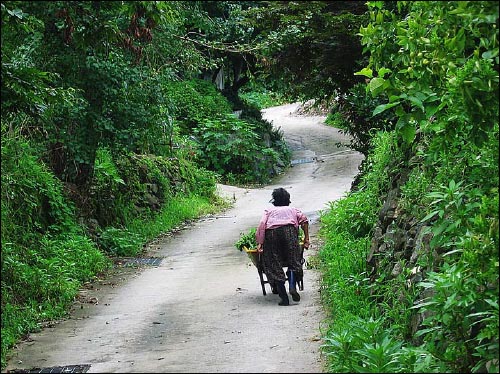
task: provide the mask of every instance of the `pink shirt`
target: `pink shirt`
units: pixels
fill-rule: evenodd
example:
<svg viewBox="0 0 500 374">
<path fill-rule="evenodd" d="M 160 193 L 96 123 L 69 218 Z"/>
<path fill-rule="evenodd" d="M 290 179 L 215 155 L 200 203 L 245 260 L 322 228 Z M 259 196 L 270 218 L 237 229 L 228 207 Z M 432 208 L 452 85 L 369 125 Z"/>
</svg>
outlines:
<svg viewBox="0 0 500 374">
<path fill-rule="evenodd" d="M 296 227 L 308 221 L 308 219 L 299 209 L 288 206 L 276 206 L 265 210 L 257 229 L 256 234 L 256 240 L 258 244 L 264 244 L 265 230 L 268 229 L 272 229 L 286 225 L 292 224 Z"/>
</svg>

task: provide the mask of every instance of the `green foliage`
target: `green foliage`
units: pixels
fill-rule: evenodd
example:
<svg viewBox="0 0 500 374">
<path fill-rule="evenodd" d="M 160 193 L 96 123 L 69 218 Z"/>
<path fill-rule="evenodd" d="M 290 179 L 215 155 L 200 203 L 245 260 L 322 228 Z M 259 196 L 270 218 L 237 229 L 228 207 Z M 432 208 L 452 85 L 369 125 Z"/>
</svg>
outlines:
<svg viewBox="0 0 500 374">
<path fill-rule="evenodd" d="M 327 116 L 325 123 L 326 124 L 333 127 L 344 130 L 346 129 L 346 121 L 342 114 L 338 111 L 331 111 Z"/>
<path fill-rule="evenodd" d="M 428 352 L 415 348 L 403 346 L 401 342 L 392 338 L 394 332 L 392 328 L 385 326 L 383 318 L 361 318 L 354 315 L 348 325 L 326 338 L 323 347 L 328 348 L 328 355 L 333 363 L 330 367 L 331 372 L 389 373 L 408 372 L 442 372 L 444 367 Z"/>
<path fill-rule="evenodd" d="M 22 335 L 38 329 L 41 321 L 63 316 L 80 283 L 106 268 L 108 261 L 87 236 L 100 234 L 99 244 L 112 255 L 136 255 L 147 241 L 187 220 L 218 208 L 222 203 L 215 198 L 216 171 L 227 181 L 263 183 L 288 164 L 289 154 L 281 133 L 260 117 L 259 109 L 268 104 L 262 95 L 244 91 L 243 101 L 234 97 L 255 68 L 277 67 L 279 71 L 266 70 L 259 78 L 296 97 L 321 99 L 339 95 L 338 105 L 332 113 L 353 139 L 352 146 L 367 155 L 356 189 L 344 199 L 331 204 L 331 211 L 322 218 L 327 241 L 320 253 L 324 284 L 321 295 L 333 318 L 325 344 L 333 371 L 498 372 L 498 60 L 498 4 L 494 2 L 298 2 L 282 3 L 188 2 L 8 2 L 2 2 L 2 211 L 2 368 L 7 350 Z M 401 181 L 400 214 L 413 216 L 430 227 L 432 255 L 418 260 L 425 270 L 422 300 L 410 310 L 415 290 L 406 288 L 407 269 L 395 279 L 382 274 L 370 283 L 364 264 L 380 205 L 399 172 L 408 173 Z M 223 65 L 231 104 L 207 81 L 191 78 L 216 74 Z M 414 314 L 425 317 L 418 348 L 409 346 L 407 320 Z M 76 217 L 88 222 L 97 219 L 96 232 L 84 233 Z M 236 104 L 243 110 L 239 120 L 229 115 Z M 361 47 L 370 60 L 362 69 Z M 260 42 L 248 49 L 242 44 L 251 40 Z M 354 84 L 366 78 L 367 88 Z M 251 51 L 259 51 L 259 65 Z M 71 192 L 71 203 L 63 191 Z"/>
<path fill-rule="evenodd" d="M 125 184 L 122 178 L 120 178 L 117 168 L 113 161 L 111 152 L 105 148 L 99 148 L 96 153 L 96 158 L 94 168 L 95 185 L 106 185 L 111 183 L 116 184 Z"/>
<path fill-rule="evenodd" d="M 392 177 L 398 173 L 403 162 L 404 153 L 397 143 L 397 135 L 393 132 L 377 132 L 371 140 L 371 145 L 374 151 L 365 159 L 361 170 L 363 189 L 371 191 L 379 198 L 382 198 L 391 186 Z"/>
<path fill-rule="evenodd" d="M 37 159 L 29 143 L 2 128 L 2 210 L 8 218 L 2 226 L 2 233 L 11 237 L 23 238 L 31 233 L 63 232 L 72 230 L 75 225 L 73 219 L 73 209 L 70 203 L 66 201 L 62 191 L 63 189 L 61 182 L 52 175 L 46 166 Z"/>
<path fill-rule="evenodd" d="M 382 202 L 380 197 L 387 188 L 388 182 L 387 171 L 393 163 L 394 154 L 393 150 L 395 137 L 389 133 L 379 133 L 374 140 L 374 153 L 369 156 L 365 165 L 365 170 L 357 190 L 349 193 L 345 198 L 331 202 L 329 211 L 323 214 L 321 218 L 322 225 L 320 232 L 321 236 L 325 238 L 325 244 L 319 253 L 323 278 L 322 302 L 332 309 L 331 314 L 340 325 L 349 322 L 352 312 L 357 310 L 360 314 L 369 312 L 371 303 L 367 301 L 367 295 L 368 279 L 364 263 L 367 255 L 372 231 Z"/>
<path fill-rule="evenodd" d="M 396 277 L 382 273 L 360 290 L 363 303 L 374 303 L 369 315 L 388 333 L 375 341 L 365 338 L 356 343 L 356 337 L 363 334 L 348 332 L 352 317 L 336 321 L 326 339 L 332 371 L 370 371 L 371 367 L 388 372 L 498 372 L 498 313 L 498 27 L 498 4 L 491 2 L 402 2 L 396 3 L 370 2 L 370 23 L 361 29 L 362 42 L 370 56 L 370 64 L 358 73 L 368 79 L 366 90 L 375 98 L 385 100 L 373 110 L 372 123 L 388 124 L 382 117 L 396 115 L 393 134 L 385 153 L 370 146 L 357 191 L 347 197 L 347 202 L 336 202 L 325 224 L 333 225 L 325 247 L 334 253 L 329 244 L 343 248 L 344 237 L 351 238 L 368 219 L 359 214 L 358 205 L 348 201 L 360 193 L 373 193 L 374 201 L 384 196 L 395 183 L 400 184 L 401 199 L 397 208 L 401 218 L 414 217 L 429 228 L 431 252 L 420 256 L 417 263 L 425 269 L 418 288 L 408 287 L 406 280 L 410 272 L 404 260 L 398 261 L 404 270 Z M 361 317 L 355 323 L 363 332 L 372 331 L 366 312 L 357 305 L 346 302 L 348 309 L 341 312 Z M 379 263 L 393 264 L 392 253 L 377 254 Z M 339 264 L 344 252 L 333 257 L 323 254 L 328 261 Z M 416 336 L 411 336 L 417 318 L 423 319 Z M 377 218 L 378 209 L 365 212 L 373 220 Z M 325 276 L 327 290 L 335 282 Z M 343 217 L 355 217 L 352 223 Z M 389 153 L 394 160 L 387 163 Z M 369 361 L 370 366 L 359 365 Z M 340 290 L 350 290 L 346 285 Z"/>
<path fill-rule="evenodd" d="M 249 183 L 265 183 L 276 173 L 275 168 L 280 166 L 285 167 L 284 163 L 280 158 L 280 154 L 275 150 L 265 145 L 263 140 L 258 136 L 256 126 L 246 121 L 239 120 L 230 115 L 223 118 L 203 121 L 194 132 L 200 143 L 199 158 L 205 168 L 213 170 L 230 182 Z"/>
<path fill-rule="evenodd" d="M 311 98 L 320 100 L 334 96 L 338 92 L 344 93 L 361 79 L 353 74 L 361 65 L 362 57 L 362 47 L 356 34 L 361 26 L 366 20 L 366 4 L 360 1 L 340 2 L 316 2 L 267 2 L 247 10 L 249 23 L 259 31 L 258 40 L 262 40 L 262 52 L 265 57 L 261 62 L 263 73 L 259 77 L 266 80 L 273 90 L 304 101 Z"/>
<path fill-rule="evenodd" d="M 322 274 L 322 288 L 321 295 L 322 303 L 326 306 L 331 318 L 335 320 L 336 325 L 340 331 L 343 326 L 349 324 L 355 311 L 361 315 L 369 313 L 371 305 L 366 300 L 366 286 L 368 279 L 364 265 L 369 242 L 366 238 L 356 239 L 347 234 L 334 235 L 332 234 L 322 248 L 319 254 L 320 266 Z M 324 231 L 328 232 L 330 226 L 325 226 Z"/>
<path fill-rule="evenodd" d="M 375 211 L 379 204 L 377 197 L 370 191 L 360 192 L 359 195 L 353 195 L 352 198 L 346 198 L 330 202 L 329 207 L 331 211 L 335 211 L 337 214 L 327 214 L 322 219 L 323 226 L 328 227 L 328 231 L 331 235 L 347 233 L 354 238 L 363 238 L 369 235 L 375 223 Z"/>
<path fill-rule="evenodd" d="M 62 183 L 49 172 L 47 168 L 34 154 L 33 147 L 20 136 L 8 131 L 2 123 L 2 196 L 1 200 L 2 212 L 1 238 L 2 242 L 2 366 L 5 366 L 5 356 L 8 349 L 23 335 L 36 329 L 41 321 L 58 318 L 64 314 L 75 296 L 81 283 L 90 280 L 95 274 L 104 270 L 109 264 L 105 257 L 85 235 L 77 223 L 74 214 L 74 208 L 64 195 Z"/>
<path fill-rule="evenodd" d="M 492 26 L 498 21 L 498 5 L 492 2 L 423 2 L 403 3 L 398 16 L 387 9 L 371 4 L 370 25 L 361 28 L 362 42 L 366 50 L 370 50 L 370 65 L 358 73 L 370 79 L 367 89 L 374 96 L 383 95 L 388 102 L 375 109 L 374 114 L 390 109 L 397 115 L 396 129 L 404 140 L 409 143 L 413 140 L 418 129 L 440 133 L 445 123 L 439 121 L 449 108 L 458 104 L 456 100 L 462 101 L 465 110 L 477 126 L 476 135 L 472 138 L 473 142 L 484 138 L 484 125 L 474 113 L 487 114 L 482 118 L 491 118 L 485 111 L 496 111 L 498 99 L 498 75 L 493 67 L 498 65 L 498 28 Z M 489 96 L 484 106 L 483 101 L 475 100 L 479 97 Z M 446 127 L 454 126 L 454 121 L 447 120 Z M 436 125 L 435 116 L 442 125 Z M 460 80 L 467 76 L 465 81 Z"/>
<path fill-rule="evenodd" d="M 174 7 L 167 3 L 150 4 L 129 2 L 98 4 L 79 2 L 64 4 L 57 2 L 42 5 L 35 2 L 11 2 L 2 6 L 2 19 L 7 26 L 7 33 L 1 37 L 6 52 L 2 64 L 2 94 L 6 104 L 2 109 L 2 115 L 22 110 L 38 120 L 31 123 L 30 135 L 43 151 L 46 162 L 59 178 L 82 187 L 92 179 L 97 153 L 100 148 L 108 148 L 116 156 L 120 153 L 151 153 L 171 156 L 174 152 L 174 132 L 188 136 L 201 120 L 217 118 L 231 112 L 231 106 L 211 82 L 199 79 L 189 79 L 195 72 L 220 66 L 222 60 L 235 65 L 231 88 L 233 94 L 246 80 L 241 77 L 245 70 L 242 66 L 252 59 L 245 51 L 240 55 L 226 51 L 220 47 L 207 54 L 205 49 L 213 37 L 236 38 L 247 38 L 251 32 L 239 25 L 241 5 L 236 3 L 221 4 L 179 3 Z M 207 39 L 198 40 L 178 37 L 188 33 L 194 23 L 206 32 Z M 214 28 L 212 18 L 223 20 L 225 32 L 219 26 Z M 156 49 L 150 43 L 155 32 L 160 38 L 155 41 Z M 19 48 L 15 47 L 20 39 L 26 42 Z M 173 61 L 164 61 L 168 55 Z M 261 113 L 252 113 L 257 118 Z M 178 80 L 184 76 L 189 80 Z"/>
<path fill-rule="evenodd" d="M 331 114 L 339 117 L 342 125 L 341 131 L 351 137 L 350 147 L 362 153 L 367 156 L 371 149 L 371 140 L 377 131 L 388 131 L 394 129 L 393 120 L 393 116 L 387 112 L 374 118 L 373 112 L 377 106 L 382 102 L 380 98 L 374 98 L 367 94 L 364 84 L 356 84 L 344 95 L 340 96 L 331 110 Z"/>
<path fill-rule="evenodd" d="M 197 143 L 191 143 L 196 156 L 192 158 L 197 161 L 199 165 L 215 172 L 230 183 L 262 183 L 267 181 L 276 174 L 289 163 L 290 153 L 280 130 L 273 128 L 272 124 L 267 121 L 262 120 L 260 109 L 248 104 L 243 104 L 240 120 L 231 115 L 231 105 L 223 95 L 217 91 L 211 83 L 198 79 L 187 81 L 170 83 L 166 90 L 169 94 L 175 108 L 172 112 L 178 127 L 180 136 L 195 135 Z M 268 143 L 263 139 L 270 139 Z"/>
<path fill-rule="evenodd" d="M 259 92 L 252 91 L 248 92 L 240 93 L 240 96 L 247 104 L 256 106 L 261 109 L 265 109 L 267 108 L 284 104 L 284 101 L 277 97 L 275 97 L 279 94 L 274 94 L 271 92 L 267 93 L 265 92 Z"/>
<path fill-rule="evenodd" d="M 233 17 L 241 8 L 240 4 L 218 4 L 123 2 L 23 2 L 12 1 L 2 3 L 2 226 L 2 368 L 7 350 L 23 335 L 36 330 L 42 321 L 63 316 L 82 282 L 89 280 L 109 264 L 104 255 L 134 255 L 140 252 L 146 242 L 183 222 L 227 205 L 216 197 L 216 174 L 197 166 L 194 142 L 186 140 L 201 120 L 223 117 L 231 112 L 231 106 L 210 82 L 197 79 L 182 81 L 199 75 L 204 69 L 218 69 L 223 59 L 236 66 L 245 59 L 240 55 L 226 51 L 217 57 L 202 44 L 184 37 L 190 35 L 194 24 L 202 25 L 208 36 L 217 34 L 221 30 L 201 8 L 213 6 L 222 10 L 219 19 L 224 19 L 229 9 L 225 30 L 234 30 L 231 35 L 221 32 L 229 38 L 248 37 L 247 29 L 240 28 Z M 269 136 L 273 147 L 284 155 L 287 151 L 281 136 L 262 121 L 256 133 L 258 137 Z M 259 121 L 260 111 L 251 108 L 245 114 L 249 121 Z M 230 81 L 242 85 L 242 71 Z"/>
<path fill-rule="evenodd" d="M 246 105 L 251 107 L 255 107 L 259 110 L 265 109 L 271 107 L 281 105 L 286 103 L 287 101 L 283 95 L 279 93 L 270 90 L 265 87 L 263 83 L 256 79 L 251 81 L 251 83 L 242 89 L 239 96 L 246 104 Z"/>
<path fill-rule="evenodd" d="M 127 229 L 122 229 L 111 227 L 107 228 L 99 235 L 98 240 L 99 247 L 106 253 L 111 256 L 118 257 L 122 257 L 133 256 L 140 252 L 145 241 L 143 237 L 132 232 Z"/>
<path fill-rule="evenodd" d="M 99 156 L 91 188 L 94 196 L 94 215 L 102 228 L 96 232 L 98 245 L 108 254 L 114 256 L 133 256 L 140 252 L 145 243 L 184 220 L 194 218 L 213 207 L 224 205 L 216 198 L 216 177 L 214 173 L 200 168 L 192 161 L 182 158 L 169 158 L 151 155 L 139 155 L 133 154 L 118 156 L 116 163 L 108 150 L 103 149 L 98 152 Z M 184 200 L 190 198 L 193 203 L 193 209 L 186 209 Z"/>
<path fill-rule="evenodd" d="M 126 225 L 136 218 L 150 218 L 152 214 L 156 214 L 164 205 L 168 205 L 174 198 L 190 195 L 199 195 L 210 199 L 214 197 L 216 189 L 216 178 L 215 173 L 199 168 L 195 163 L 184 158 L 168 158 L 160 156 L 131 154 L 118 156 L 115 161 L 111 158 L 111 154 L 105 150 L 101 150 L 96 165 L 93 181 L 91 187 L 91 192 L 94 197 L 92 210 L 96 219 L 102 227 L 118 225 L 119 226 Z"/>
<path fill-rule="evenodd" d="M 420 217 L 422 213 L 421 207 L 414 203 L 421 200 L 424 195 L 425 197 L 431 187 L 431 181 L 428 174 L 426 174 L 417 164 L 411 171 L 405 184 L 401 186 L 401 195 L 402 197 L 399 203 L 403 212 L 414 217 Z"/>
<path fill-rule="evenodd" d="M 82 186 L 91 178 L 96 152 L 99 147 L 108 147 L 115 152 L 159 152 L 165 154 L 172 153 L 172 103 L 163 89 L 174 77 L 173 69 L 156 70 L 149 66 L 139 64 L 140 58 L 148 43 L 152 28 L 160 21 L 171 21 L 172 9 L 169 4 L 156 4 L 148 5 L 131 2 L 97 4 L 82 2 L 41 4 L 36 2 L 11 2 L 6 6 L 2 6 L 2 17 L 9 25 L 8 34 L 2 33 L 2 45 L 8 52 L 2 62 L 2 93 L 7 105 L 2 107 L 2 114 L 18 110 L 27 111 L 44 123 L 32 123 L 36 130 L 29 133 L 46 148 L 46 160 L 59 178 Z M 138 28 L 133 19 L 139 19 L 145 27 Z M 25 41 L 20 49 L 15 47 L 19 41 L 15 36 Z M 179 27 L 182 22 L 171 22 L 171 26 Z M 171 36 L 165 43 L 171 42 Z"/>
<path fill-rule="evenodd" d="M 419 286 L 433 292 L 431 296 L 415 306 L 427 316 L 423 322 L 424 328 L 416 334 L 424 336 L 427 348 L 435 355 L 448 363 L 452 370 L 460 372 L 473 367 L 480 371 L 484 370 L 484 364 L 498 356 L 498 346 L 495 342 L 496 337 L 494 332 L 498 331 L 498 302 L 494 300 L 498 295 L 498 285 L 495 287 L 482 284 L 479 277 L 461 264 L 448 265 L 444 264 L 441 273 L 430 272 L 426 281 L 421 282 Z M 474 356 L 482 358 L 478 363 Z M 496 370 L 492 368 L 491 372 L 498 371 L 498 362 Z"/>
<path fill-rule="evenodd" d="M 240 234 L 240 238 L 238 240 L 235 244 L 235 246 L 238 250 L 242 251 L 244 246 L 248 249 L 253 249 L 257 248 L 256 235 L 257 228 L 252 228 L 246 233 L 244 233 Z"/>
<path fill-rule="evenodd" d="M 193 194 L 192 195 L 178 196 L 166 205 L 162 207 L 161 211 L 152 218 L 146 220 L 137 218 L 128 224 L 128 230 L 145 238 L 145 241 L 150 241 L 156 238 L 161 234 L 178 227 L 182 222 L 189 221 L 204 215 L 216 213 L 229 206 L 228 202 L 216 196 L 209 197 L 201 195 Z"/>
<path fill-rule="evenodd" d="M 33 154 L 33 148 L 19 136 L 15 136 L 3 127 L 2 146 L 2 363 L 5 367 L 5 354 L 22 335 L 36 330 L 41 322 L 62 317 L 67 311 L 81 284 L 105 269 L 110 263 L 76 223 L 74 209 L 63 194 L 62 185 Z M 148 156 L 133 156 L 129 158 L 130 169 L 123 170 L 124 158 L 116 164 L 108 148 L 99 151 L 92 190 L 96 192 L 98 197 L 95 201 L 102 210 L 129 208 L 128 214 L 122 213 L 124 228 L 109 226 L 100 231 L 97 242 L 106 253 L 113 256 L 132 256 L 138 254 L 147 242 L 185 221 L 220 209 L 225 203 L 215 198 L 215 176 L 211 172 L 200 170 L 190 161 Z M 127 196 L 122 189 L 130 182 L 134 180 L 137 197 L 155 182 L 170 200 L 154 217 L 148 215 L 148 219 L 134 210 L 133 203 L 141 200 L 131 198 L 131 204 L 125 203 Z M 108 214 L 107 218 L 117 226 L 116 215 Z"/>
<path fill-rule="evenodd" d="M 178 123 L 181 135 L 191 134 L 194 129 L 198 127 L 199 123 L 205 119 L 218 118 L 232 112 L 229 104 L 222 94 L 217 91 L 214 85 L 207 81 L 199 79 L 194 79 L 188 81 L 170 82 L 165 88 L 165 93 L 172 101 L 175 109 L 173 114 Z"/>
</svg>

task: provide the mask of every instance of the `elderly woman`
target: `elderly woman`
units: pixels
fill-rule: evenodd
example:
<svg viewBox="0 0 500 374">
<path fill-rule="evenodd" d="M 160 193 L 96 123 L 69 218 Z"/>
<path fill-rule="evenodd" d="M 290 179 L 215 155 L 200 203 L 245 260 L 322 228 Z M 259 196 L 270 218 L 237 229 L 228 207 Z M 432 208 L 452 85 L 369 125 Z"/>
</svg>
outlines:
<svg viewBox="0 0 500 374">
<path fill-rule="evenodd" d="M 308 218 L 298 209 L 290 206 L 290 194 L 283 188 L 273 189 L 271 203 L 275 206 L 265 210 L 263 215 L 260 221 L 256 232 L 257 250 L 262 253 L 264 271 L 270 284 L 274 285 L 281 300 L 278 305 L 284 306 L 289 305 L 289 299 L 285 287 L 286 275 L 283 270 L 283 267 L 288 267 L 289 292 L 294 301 L 300 301 L 300 296 L 297 291 L 296 286 L 297 279 L 302 277 L 302 255 L 299 240 L 299 226 L 304 232 L 304 238 L 303 247 L 307 249 L 309 245 Z"/>
</svg>

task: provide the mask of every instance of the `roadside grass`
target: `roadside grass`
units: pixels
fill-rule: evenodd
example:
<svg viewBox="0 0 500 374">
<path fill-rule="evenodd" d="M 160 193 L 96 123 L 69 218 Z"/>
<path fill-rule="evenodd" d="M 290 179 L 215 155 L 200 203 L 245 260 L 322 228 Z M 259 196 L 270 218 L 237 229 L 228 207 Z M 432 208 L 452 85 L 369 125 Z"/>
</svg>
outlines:
<svg viewBox="0 0 500 374">
<path fill-rule="evenodd" d="M 88 238 L 77 234 L 70 233 L 56 236 L 46 235 L 39 240 L 37 250 L 15 243 L 2 243 L 2 302 L 1 325 L 1 359 L 2 369 L 6 366 L 7 356 L 18 340 L 28 337 L 30 333 L 39 331 L 44 322 L 59 319 L 67 315 L 68 309 L 78 292 L 80 285 L 109 268 L 110 262 L 95 246 Z"/>
<path fill-rule="evenodd" d="M 142 237 L 144 243 L 148 242 L 162 234 L 176 228 L 179 224 L 211 214 L 217 213 L 229 207 L 231 202 L 220 197 L 208 198 L 204 196 L 193 195 L 174 198 L 171 200 L 156 217 L 146 222 L 136 219 L 132 221 L 128 228 L 132 232 Z"/>
</svg>

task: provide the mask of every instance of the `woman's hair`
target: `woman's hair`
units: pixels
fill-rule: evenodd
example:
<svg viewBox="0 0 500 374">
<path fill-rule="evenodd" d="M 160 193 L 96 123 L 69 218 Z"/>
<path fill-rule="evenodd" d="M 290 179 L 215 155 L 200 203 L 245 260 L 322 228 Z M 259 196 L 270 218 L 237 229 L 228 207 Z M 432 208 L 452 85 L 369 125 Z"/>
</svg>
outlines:
<svg viewBox="0 0 500 374">
<path fill-rule="evenodd" d="M 272 194 L 272 198 L 271 202 L 272 202 L 274 206 L 288 206 L 290 203 L 290 194 L 283 188 L 277 188 L 273 190 Z"/>
</svg>

